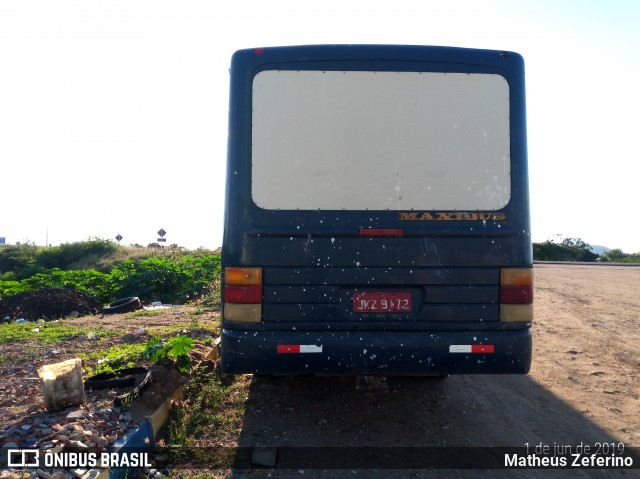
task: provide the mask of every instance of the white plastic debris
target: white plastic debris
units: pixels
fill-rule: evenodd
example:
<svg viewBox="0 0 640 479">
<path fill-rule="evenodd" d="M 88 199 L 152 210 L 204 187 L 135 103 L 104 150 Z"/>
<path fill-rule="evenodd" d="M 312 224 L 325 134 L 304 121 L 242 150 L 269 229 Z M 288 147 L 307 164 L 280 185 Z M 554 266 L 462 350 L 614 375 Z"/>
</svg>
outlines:
<svg viewBox="0 0 640 479">
<path fill-rule="evenodd" d="M 173 305 L 171 304 L 163 304 L 163 303 L 159 301 L 155 301 L 146 306 L 143 307 L 144 310 L 149 310 L 164 309 L 173 307 Z"/>
</svg>

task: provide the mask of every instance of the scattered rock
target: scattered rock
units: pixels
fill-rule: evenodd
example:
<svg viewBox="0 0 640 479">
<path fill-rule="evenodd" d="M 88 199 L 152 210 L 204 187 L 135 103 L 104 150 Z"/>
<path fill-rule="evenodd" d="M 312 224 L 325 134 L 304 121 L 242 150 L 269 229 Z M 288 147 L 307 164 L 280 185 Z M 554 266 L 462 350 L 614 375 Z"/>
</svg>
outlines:
<svg viewBox="0 0 640 479">
<path fill-rule="evenodd" d="M 103 447 L 107 447 L 108 445 L 112 444 L 107 438 L 103 437 L 98 437 L 94 442 L 99 446 Z"/>
<path fill-rule="evenodd" d="M 36 470 L 37 476 L 41 479 L 52 479 L 53 477 L 52 475 L 40 469 L 38 469 Z"/>
<path fill-rule="evenodd" d="M 79 419 L 83 418 L 84 414 L 84 410 L 79 409 L 71 412 L 66 416 L 68 420 L 69 419 Z"/>
</svg>

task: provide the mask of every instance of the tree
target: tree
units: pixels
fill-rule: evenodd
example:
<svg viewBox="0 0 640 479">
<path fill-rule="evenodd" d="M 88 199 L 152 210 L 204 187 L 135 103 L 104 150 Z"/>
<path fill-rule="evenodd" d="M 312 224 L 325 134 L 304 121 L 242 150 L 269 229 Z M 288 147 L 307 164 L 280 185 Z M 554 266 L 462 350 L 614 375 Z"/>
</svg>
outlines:
<svg viewBox="0 0 640 479">
<path fill-rule="evenodd" d="M 587 262 L 593 262 L 600 257 L 591 251 L 591 246 L 580 238 L 560 237 L 560 241 L 558 244 L 553 240 L 548 240 L 542 243 L 533 243 L 533 250 L 534 260 L 543 261 L 564 261 Z"/>
</svg>

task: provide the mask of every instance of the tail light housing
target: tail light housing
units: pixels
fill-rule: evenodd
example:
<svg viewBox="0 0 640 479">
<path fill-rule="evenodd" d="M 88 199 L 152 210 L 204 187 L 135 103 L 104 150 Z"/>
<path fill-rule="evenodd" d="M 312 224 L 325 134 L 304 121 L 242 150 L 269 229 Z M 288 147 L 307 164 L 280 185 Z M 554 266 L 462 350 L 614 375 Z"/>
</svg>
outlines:
<svg viewBox="0 0 640 479">
<path fill-rule="evenodd" d="M 226 321 L 241 322 L 260 322 L 262 318 L 263 286 L 262 277 L 262 268 L 248 267 L 226 267 L 224 274 L 224 295 L 223 316 Z"/>
<path fill-rule="evenodd" d="M 534 277 L 532 268 L 505 268 L 500 271 L 500 320 L 503 322 L 531 322 L 533 318 L 533 281 Z"/>
</svg>

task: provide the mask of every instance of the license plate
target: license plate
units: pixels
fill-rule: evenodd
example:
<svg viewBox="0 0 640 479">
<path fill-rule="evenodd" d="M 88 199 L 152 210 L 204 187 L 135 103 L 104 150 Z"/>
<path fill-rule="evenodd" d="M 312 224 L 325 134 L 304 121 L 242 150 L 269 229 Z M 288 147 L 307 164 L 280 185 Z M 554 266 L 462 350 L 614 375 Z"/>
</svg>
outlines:
<svg viewBox="0 0 640 479">
<path fill-rule="evenodd" d="M 407 292 L 359 292 L 354 294 L 353 299 L 353 308 L 354 312 L 367 312 L 382 313 L 405 312 L 412 312 L 412 307 L 411 294 Z"/>
</svg>

